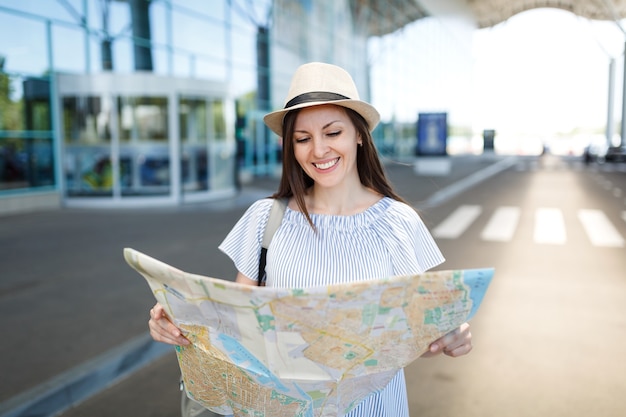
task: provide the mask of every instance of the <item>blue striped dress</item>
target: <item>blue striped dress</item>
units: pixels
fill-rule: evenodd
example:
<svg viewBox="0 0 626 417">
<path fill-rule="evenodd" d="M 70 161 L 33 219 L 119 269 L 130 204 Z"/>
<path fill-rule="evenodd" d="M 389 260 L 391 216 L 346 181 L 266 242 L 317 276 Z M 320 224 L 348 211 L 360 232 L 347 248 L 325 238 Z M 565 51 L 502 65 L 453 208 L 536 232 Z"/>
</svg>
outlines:
<svg viewBox="0 0 626 417">
<path fill-rule="evenodd" d="M 444 258 L 417 212 L 409 206 L 386 196 L 363 212 L 349 216 L 310 214 L 318 233 L 315 233 L 301 212 L 287 208 L 280 226 L 276 232 L 268 249 L 266 270 L 268 286 L 298 288 L 374 279 L 383 277 L 421 273 L 443 262 Z M 237 270 L 248 277 L 256 281 L 262 239 L 273 199 L 262 199 L 252 204 L 218 248 L 232 259 Z M 404 372 L 400 371 L 384 389 L 369 396 L 346 416 L 352 417 L 363 416 L 400 417 L 409 415 Z"/>
</svg>

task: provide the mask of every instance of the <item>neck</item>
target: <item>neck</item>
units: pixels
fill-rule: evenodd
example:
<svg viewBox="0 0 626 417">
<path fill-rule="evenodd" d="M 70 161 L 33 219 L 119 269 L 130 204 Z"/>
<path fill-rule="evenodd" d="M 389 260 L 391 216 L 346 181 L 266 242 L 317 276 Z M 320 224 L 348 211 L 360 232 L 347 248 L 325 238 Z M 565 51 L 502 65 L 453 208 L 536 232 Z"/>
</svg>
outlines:
<svg viewBox="0 0 626 417">
<path fill-rule="evenodd" d="M 326 187 L 322 187 L 316 184 L 312 187 L 305 199 L 309 213 L 336 215 L 351 215 L 362 212 L 368 208 L 382 197 L 364 186 L 358 180 L 355 182 L 345 182 L 338 186 L 330 188 Z"/>
</svg>

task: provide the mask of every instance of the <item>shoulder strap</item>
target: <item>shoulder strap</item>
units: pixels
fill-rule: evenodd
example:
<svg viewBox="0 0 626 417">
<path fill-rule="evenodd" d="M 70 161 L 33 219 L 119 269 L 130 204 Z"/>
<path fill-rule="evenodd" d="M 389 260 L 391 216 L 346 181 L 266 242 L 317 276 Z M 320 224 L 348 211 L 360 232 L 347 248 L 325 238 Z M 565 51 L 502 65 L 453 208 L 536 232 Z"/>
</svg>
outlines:
<svg viewBox="0 0 626 417">
<path fill-rule="evenodd" d="M 262 243 L 259 265 L 258 278 L 258 285 L 261 286 L 265 285 L 266 276 L 265 271 L 267 249 L 272 239 L 273 235 L 280 225 L 287 205 L 287 199 L 274 199 L 270 212 L 267 224 L 265 228 Z"/>
</svg>

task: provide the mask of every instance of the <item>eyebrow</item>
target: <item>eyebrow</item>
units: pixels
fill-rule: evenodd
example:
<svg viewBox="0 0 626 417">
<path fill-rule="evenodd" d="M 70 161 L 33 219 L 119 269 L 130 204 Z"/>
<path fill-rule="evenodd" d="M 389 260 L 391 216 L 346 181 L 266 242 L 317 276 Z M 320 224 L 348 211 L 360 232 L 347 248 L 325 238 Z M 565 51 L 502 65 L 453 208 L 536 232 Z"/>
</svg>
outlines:
<svg viewBox="0 0 626 417">
<path fill-rule="evenodd" d="M 327 128 L 333 124 L 337 122 L 340 122 L 340 120 L 333 120 L 323 126 L 322 129 L 326 129 Z M 295 129 L 294 132 L 304 133 L 308 133 L 308 132 L 303 130 L 299 130 Z"/>
</svg>

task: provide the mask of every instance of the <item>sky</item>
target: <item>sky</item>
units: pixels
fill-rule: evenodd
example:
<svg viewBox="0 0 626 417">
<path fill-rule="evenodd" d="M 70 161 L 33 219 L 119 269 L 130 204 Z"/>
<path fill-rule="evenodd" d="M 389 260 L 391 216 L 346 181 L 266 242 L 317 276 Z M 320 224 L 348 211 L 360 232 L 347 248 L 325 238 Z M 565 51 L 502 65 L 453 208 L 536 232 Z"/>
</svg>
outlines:
<svg viewBox="0 0 626 417">
<path fill-rule="evenodd" d="M 475 31 L 473 43 L 476 111 L 475 116 L 475 125 L 507 131 L 542 132 L 547 134 L 559 132 L 569 132 L 577 129 L 604 128 L 607 120 L 609 81 L 609 65 L 611 58 L 615 58 L 615 89 L 614 108 L 617 122 L 621 121 L 624 34 L 615 22 L 590 21 L 563 10 L 542 8 L 523 12 L 494 27 Z"/>
</svg>

